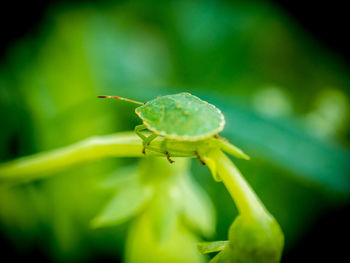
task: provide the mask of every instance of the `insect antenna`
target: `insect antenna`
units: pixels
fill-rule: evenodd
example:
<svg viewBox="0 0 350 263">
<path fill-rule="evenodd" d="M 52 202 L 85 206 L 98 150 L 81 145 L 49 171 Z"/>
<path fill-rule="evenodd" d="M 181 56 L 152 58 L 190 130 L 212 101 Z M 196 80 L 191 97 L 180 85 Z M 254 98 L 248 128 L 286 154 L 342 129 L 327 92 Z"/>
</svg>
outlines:
<svg viewBox="0 0 350 263">
<path fill-rule="evenodd" d="M 144 103 L 129 99 L 121 97 L 115 96 L 101 95 L 96 97 L 101 98 L 106 98 L 110 99 L 109 98 L 121 100 L 129 102 L 136 104 L 143 105 Z"/>
</svg>

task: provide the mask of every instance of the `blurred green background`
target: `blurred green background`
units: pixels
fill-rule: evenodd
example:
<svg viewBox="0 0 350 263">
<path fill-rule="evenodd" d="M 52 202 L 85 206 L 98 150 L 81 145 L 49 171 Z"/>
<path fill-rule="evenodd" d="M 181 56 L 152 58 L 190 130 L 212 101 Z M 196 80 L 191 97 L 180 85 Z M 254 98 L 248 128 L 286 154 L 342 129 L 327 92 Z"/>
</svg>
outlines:
<svg viewBox="0 0 350 263">
<path fill-rule="evenodd" d="M 283 262 L 291 262 L 305 246 L 299 246 L 307 240 L 310 253 L 314 253 L 319 237 L 314 234 L 318 231 L 325 233 L 323 241 L 329 244 L 330 253 L 342 243 L 329 233 L 342 231 L 345 213 L 349 204 L 350 182 L 349 170 L 350 166 L 349 140 L 350 136 L 349 70 L 345 62 L 309 35 L 284 12 L 269 1 L 165 1 L 111 1 L 89 2 L 81 1 L 51 5 L 37 27 L 36 34 L 19 38 L 10 45 L 0 62 L 0 160 L 5 161 L 14 158 L 64 146 L 88 137 L 133 129 L 140 121 L 134 113 L 134 106 L 120 102 L 95 99 L 97 95 L 110 94 L 146 101 L 160 95 L 188 91 L 218 106 L 224 113 L 227 123 L 222 135 L 246 151 L 251 157 L 251 161 L 235 161 L 268 209 L 280 223 L 285 234 L 286 244 Z M 96 230 L 90 228 L 89 223 L 109 196 L 96 186 L 105 175 L 126 164 L 135 163 L 135 159 L 104 160 L 74 168 L 46 179 L 8 189 L 0 189 L 0 231 L 3 243 L 21 255 L 38 254 L 45 260 L 84 262 L 105 259 L 119 261 L 122 254 L 127 224 Z M 227 230 L 237 212 L 223 186 L 213 181 L 207 168 L 193 162 L 192 171 L 196 179 L 210 195 L 216 207 L 218 220 L 216 239 L 226 239 Z M 316 223 L 321 224 L 322 229 L 312 230 Z"/>
</svg>

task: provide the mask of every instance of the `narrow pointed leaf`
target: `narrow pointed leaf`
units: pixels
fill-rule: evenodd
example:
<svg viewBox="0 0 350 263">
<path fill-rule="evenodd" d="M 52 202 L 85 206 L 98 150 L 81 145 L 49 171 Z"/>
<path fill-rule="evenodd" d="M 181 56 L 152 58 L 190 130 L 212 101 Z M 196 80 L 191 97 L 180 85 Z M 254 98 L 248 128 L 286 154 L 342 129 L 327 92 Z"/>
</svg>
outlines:
<svg viewBox="0 0 350 263">
<path fill-rule="evenodd" d="M 100 184 L 101 187 L 105 189 L 115 188 L 119 188 L 131 183 L 133 181 L 135 181 L 138 175 L 138 170 L 137 166 L 130 166 L 128 167 L 122 168 L 113 173 L 104 179 Z"/>
<path fill-rule="evenodd" d="M 217 171 L 216 164 L 212 159 L 208 158 L 205 156 L 202 157 L 204 161 L 209 168 L 211 172 L 213 179 L 217 182 L 221 182 L 222 180 L 218 174 Z"/>
<path fill-rule="evenodd" d="M 176 201 L 172 195 L 171 197 L 171 189 L 166 187 L 165 187 L 162 192 L 157 194 L 152 201 L 149 208 L 151 216 L 151 222 L 153 233 L 155 237 L 155 240 L 159 243 L 166 241 L 175 226 L 177 218 L 177 210 Z"/>
<path fill-rule="evenodd" d="M 212 242 L 202 242 L 197 244 L 197 248 L 198 250 L 201 254 L 205 254 L 214 252 L 218 252 L 222 250 L 228 245 L 229 241 L 216 241 Z"/>
<path fill-rule="evenodd" d="M 210 199 L 206 193 L 197 183 L 192 180 L 190 176 L 185 175 L 181 177 L 181 194 L 184 217 L 187 223 L 188 223 L 194 228 L 199 230 L 203 235 L 208 237 L 212 236 L 215 232 L 215 227 L 216 223 L 215 216 L 215 210 L 213 205 Z"/>
<path fill-rule="evenodd" d="M 221 149 L 226 152 L 230 154 L 235 157 L 244 159 L 248 160 L 251 158 L 240 149 L 236 146 L 232 144 L 224 139 L 217 139 L 217 141 Z"/>
<path fill-rule="evenodd" d="M 109 202 L 103 210 L 97 217 L 93 219 L 91 223 L 93 227 L 100 227 L 114 225 L 119 224 L 126 221 L 131 217 L 141 210 L 145 204 L 149 201 L 151 194 L 151 190 L 142 186 L 138 184 L 132 184 L 119 191 Z"/>
</svg>

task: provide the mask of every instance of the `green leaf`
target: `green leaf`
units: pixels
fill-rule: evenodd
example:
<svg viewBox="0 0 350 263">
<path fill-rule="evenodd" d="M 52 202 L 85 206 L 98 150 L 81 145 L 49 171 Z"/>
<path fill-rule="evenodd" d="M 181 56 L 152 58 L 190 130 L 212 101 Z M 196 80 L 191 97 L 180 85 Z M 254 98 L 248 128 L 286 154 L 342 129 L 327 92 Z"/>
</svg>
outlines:
<svg viewBox="0 0 350 263">
<path fill-rule="evenodd" d="M 118 170 L 107 177 L 100 183 L 100 186 L 105 189 L 115 188 L 119 188 L 131 183 L 132 183 L 132 181 L 136 180 L 138 174 L 138 170 L 137 166 L 131 166 L 127 167 L 124 167 Z"/>
<path fill-rule="evenodd" d="M 202 242 L 197 244 L 197 248 L 201 254 L 205 254 L 214 252 L 218 252 L 222 250 L 228 245 L 229 241 L 215 241 L 213 242 Z"/>
<path fill-rule="evenodd" d="M 183 209 L 184 217 L 187 222 L 194 228 L 200 230 L 203 235 L 207 237 L 212 236 L 215 232 L 215 227 L 216 223 L 215 216 L 215 210 L 211 200 L 204 190 L 188 175 L 185 175 L 180 177 L 181 197 L 181 202 Z"/>
<path fill-rule="evenodd" d="M 203 263 L 207 262 L 206 258 L 199 253 L 196 248 L 196 243 L 199 241 L 196 235 L 179 223 L 176 223 L 168 238 L 160 244 L 154 237 L 154 232 L 151 228 L 152 219 L 149 213 L 145 212 L 134 220 L 127 234 L 125 257 L 125 263 L 186 263 Z"/>
<path fill-rule="evenodd" d="M 225 134 L 229 139 L 233 138 L 241 144 L 250 154 L 268 161 L 291 172 L 302 179 L 332 191 L 344 194 L 349 195 L 350 191 L 350 177 L 347 175 L 350 168 L 350 151 L 344 147 L 331 142 L 327 142 L 309 135 L 302 126 L 294 120 L 290 119 L 271 119 L 263 117 L 246 108 L 241 107 L 233 101 L 221 100 L 217 100 L 219 106 L 223 111 L 229 113 L 225 115 L 227 122 L 225 129 Z"/>
<path fill-rule="evenodd" d="M 206 156 L 202 156 L 203 159 L 206 164 L 210 170 L 211 173 L 213 178 L 216 182 L 221 182 L 222 180 L 218 174 L 217 171 L 216 163 L 211 159 L 210 158 L 206 158 Z"/>
<path fill-rule="evenodd" d="M 175 188 L 165 186 L 157 190 L 157 193 L 151 203 L 149 209 L 151 217 L 151 224 L 154 236 L 157 242 L 161 243 L 166 241 L 169 235 L 173 229 L 175 225 L 177 217 L 177 208 L 176 199 L 174 195 Z"/>
<path fill-rule="evenodd" d="M 126 221 L 140 211 L 149 200 L 152 194 L 152 189 L 142 186 L 138 184 L 131 184 L 122 189 L 111 199 L 103 210 L 98 216 L 93 219 L 91 223 L 92 227 L 98 227 L 109 226 L 119 224 Z"/>
<path fill-rule="evenodd" d="M 217 140 L 217 141 L 220 146 L 222 150 L 228 153 L 237 158 L 240 158 L 248 160 L 251 158 L 246 154 L 239 148 L 236 146 L 232 144 L 224 138 L 221 138 Z"/>
</svg>

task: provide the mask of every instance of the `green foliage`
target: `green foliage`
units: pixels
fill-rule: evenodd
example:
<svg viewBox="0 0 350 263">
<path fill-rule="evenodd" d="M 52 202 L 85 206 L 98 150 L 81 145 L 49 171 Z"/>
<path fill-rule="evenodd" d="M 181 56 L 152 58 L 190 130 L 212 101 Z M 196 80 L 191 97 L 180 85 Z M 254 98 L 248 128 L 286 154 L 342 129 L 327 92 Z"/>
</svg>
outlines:
<svg viewBox="0 0 350 263">
<path fill-rule="evenodd" d="M 169 262 L 173 263 L 194 262 L 203 263 L 207 260 L 197 252 L 194 245 L 200 240 L 194 234 L 177 221 L 172 229 L 169 233 L 169 237 L 160 244 L 155 238 L 153 231 L 148 227 L 151 223 L 150 214 L 145 213 L 133 222 L 127 236 L 125 262 L 130 263 L 136 263 L 134 262 L 143 263 L 154 262 L 158 263 Z"/>
<path fill-rule="evenodd" d="M 149 223 L 148 227 L 151 231 L 151 239 L 160 246 L 168 241 L 179 223 L 180 216 L 184 218 L 190 225 L 195 226 L 205 235 L 210 236 L 213 232 L 214 221 L 210 201 L 200 189 L 188 178 L 188 163 L 186 159 L 177 159 L 178 164 L 173 167 L 163 159 L 145 158 L 138 169 L 128 169 L 123 171 L 132 174 L 127 180 L 122 173 L 121 178 L 107 180 L 106 187 L 113 186 L 117 188 L 117 192 L 98 216 L 92 222 L 93 227 L 109 226 L 122 223 L 134 216 L 145 217 Z M 183 154 L 183 157 L 200 155 L 196 157 L 207 161 L 215 179 L 218 174 L 236 203 L 241 215 L 233 223 L 229 233 L 229 242 L 215 258 L 221 262 L 252 262 L 256 261 L 267 262 L 278 262 L 283 248 L 283 235 L 277 222 L 267 211 L 253 191 L 233 164 L 221 151 L 222 143 L 218 143 L 223 138 L 209 138 L 202 141 L 170 141 L 165 150 L 171 154 L 178 152 Z M 122 134 L 103 138 L 95 138 L 50 153 L 44 153 L 3 164 L 0 168 L 0 178 L 18 183 L 18 179 L 35 174 L 46 176 L 41 167 L 49 167 L 55 169 L 85 161 L 108 156 L 105 151 L 109 148 L 121 157 L 131 155 L 137 155 L 137 150 L 140 154 L 140 148 L 131 148 L 136 145 L 132 137 Z M 168 137 L 156 142 L 154 153 L 159 153 Z M 200 251 L 217 251 L 217 242 L 202 249 Z M 133 256 L 135 247 L 131 246 L 130 262 L 140 262 L 139 258 Z M 168 257 L 167 261 L 180 262 L 181 257 L 170 257 L 163 255 L 163 261 Z M 231 151 L 236 150 L 240 153 L 243 152 L 236 147 L 225 146 Z M 156 257 L 155 253 L 150 255 L 149 260 Z M 226 145 L 230 145 L 228 141 L 224 141 Z M 142 145 L 139 139 L 137 144 Z"/>
<path fill-rule="evenodd" d="M 211 201 L 204 191 L 192 180 L 188 170 L 188 160 L 184 159 L 176 159 L 176 163 L 171 165 L 165 160 L 158 158 L 144 158 L 137 167 L 133 167 L 125 168 L 107 178 L 103 183 L 103 188 L 115 188 L 117 192 L 107 204 L 100 214 L 92 220 L 92 225 L 96 227 L 107 227 L 119 224 L 125 222 L 133 217 L 136 225 L 139 220 L 143 221 L 146 217 L 148 223 L 141 232 L 152 240 L 153 250 L 159 250 L 157 247 L 169 246 L 167 249 L 167 254 L 162 255 L 161 259 L 158 258 L 159 262 L 183 262 L 183 254 L 176 255 L 173 251 L 180 248 L 184 253 L 192 254 L 195 249 L 194 245 L 186 246 L 181 243 L 174 248 L 165 244 L 172 244 L 174 239 L 180 238 L 185 243 L 191 242 L 195 236 L 189 238 L 188 234 L 190 230 L 194 230 L 208 237 L 212 236 L 215 231 L 215 226 L 214 209 Z M 132 254 L 128 262 L 148 262 L 153 260 L 156 256 L 156 252 L 152 253 L 148 251 L 147 256 L 143 255 L 141 259 L 136 259 L 139 253 L 140 247 L 135 248 L 133 243 L 128 249 L 128 253 Z M 173 233 L 179 228 L 183 229 L 184 234 L 178 233 Z M 201 257 L 195 256 L 196 260 L 191 262 L 202 262 Z M 142 234 L 138 234 L 137 239 L 144 240 Z M 134 231 L 132 226 L 130 236 Z M 147 244 L 142 244 L 142 248 Z M 136 239 L 134 242 L 139 243 Z"/>
<path fill-rule="evenodd" d="M 219 252 L 225 249 L 225 248 L 229 243 L 229 241 L 215 241 L 213 242 L 205 242 L 199 243 L 197 244 L 197 248 L 201 254 L 203 254 L 215 252 Z"/>
<path fill-rule="evenodd" d="M 204 236 L 208 238 L 212 237 L 216 231 L 215 232 L 216 223 L 216 219 L 214 215 L 215 208 L 213 206 L 211 201 L 208 196 L 198 184 L 189 176 L 184 176 L 180 178 L 180 193 L 181 203 L 183 207 L 183 216 L 186 223 L 190 225 L 191 228 L 197 230 Z"/>
<path fill-rule="evenodd" d="M 160 95 L 177 93 L 185 89 L 218 106 L 224 112 L 227 122 L 223 135 L 249 152 L 252 160 L 248 163 L 236 161 L 257 193 L 281 225 L 286 236 L 287 249 L 291 250 L 307 228 L 330 209 L 342 205 L 349 195 L 350 184 L 348 172 L 350 168 L 349 139 L 349 73 L 343 62 L 305 34 L 292 20 L 277 8 L 266 2 L 177 1 L 149 4 L 128 1 L 123 3 L 73 4 L 52 8 L 33 37 L 26 37 L 11 46 L 0 66 L 0 159 L 4 161 L 71 144 L 89 137 L 124 130 L 131 130 L 138 122 L 130 105 L 95 100 L 97 94 L 117 94 L 146 101 Z M 11 183 L 27 181 L 28 176 L 35 182 L 20 186 L 0 188 L 0 216 L 2 232 L 16 244 L 30 247 L 34 240 L 45 239 L 45 249 L 58 261 L 86 260 L 103 253 L 118 257 L 123 247 L 123 225 L 110 229 L 90 230 L 90 220 L 98 214 L 108 198 L 112 198 L 116 189 L 102 191 L 97 186 L 104 182 L 104 174 L 121 171 L 119 167 L 134 160 L 100 160 L 93 152 L 100 151 L 111 157 L 120 157 L 115 149 L 94 142 L 89 147 L 90 159 L 79 158 L 78 166 L 63 166 L 60 171 L 54 166 L 42 166 L 42 172 L 14 179 Z M 230 198 L 219 184 L 213 184 L 206 170 L 195 164 L 191 167 L 193 175 L 214 200 L 218 216 L 217 239 L 226 240 L 227 229 L 236 214 Z M 150 231 L 143 228 L 150 223 L 146 216 L 130 227 L 136 246 L 142 247 L 138 258 L 157 250 L 157 244 L 150 247 L 137 240 L 137 234 Z M 198 238 L 181 226 L 179 231 L 190 237 L 187 241 L 179 237 L 167 245 L 167 254 L 185 255 L 175 244 L 193 245 Z M 142 156 L 139 141 L 126 137 L 121 138 L 126 144 L 118 144 L 123 150 L 138 153 L 132 157 Z M 64 152 L 53 156 L 60 158 L 63 154 L 73 162 L 82 154 L 73 156 Z M 54 177 L 41 180 L 43 173 Z M 196 252 L 187 250 L 194 257 L 198 256 Z M 216 172 L 215 165 L 207 163 Z M 2 177 L 2 183 L 11 181 Z"/>
<path fill-rule="evenodd" d="M 99 216 L 96 217 L 92 222 L 92 227 L 98 227 L 118 224 L 123 222 L 127 220 L 141 210 L 150 197 L 151 193 L 144 188 L 140 185 L 136 183 L 128 185 L 125 185 L 120 189 L 118 191 Z"/>
</svg>

